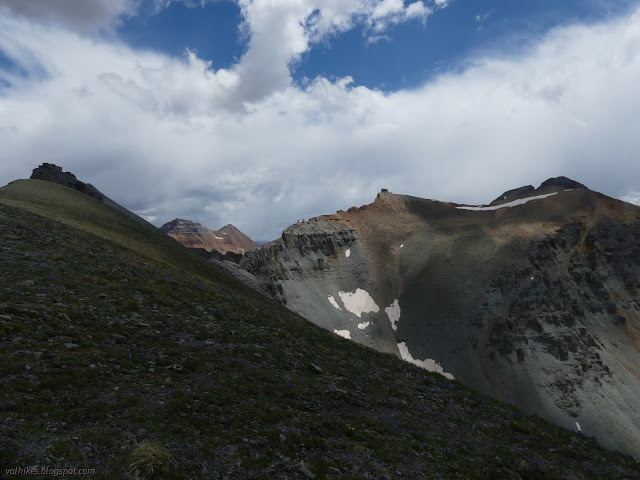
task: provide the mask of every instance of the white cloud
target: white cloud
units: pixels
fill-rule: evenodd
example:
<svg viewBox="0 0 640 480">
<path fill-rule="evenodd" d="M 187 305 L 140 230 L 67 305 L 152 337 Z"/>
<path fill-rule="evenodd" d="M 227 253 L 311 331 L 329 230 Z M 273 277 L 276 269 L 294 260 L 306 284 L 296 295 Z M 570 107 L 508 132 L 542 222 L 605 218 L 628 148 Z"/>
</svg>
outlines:
<svg viewBox="0 0 640 480">
<path fill-rule="evenodd" d="M 290 222 L 370 202 L 382 187 L 395 192 L 472 204 L 486 203 L 508 188 L 539 182 L 551 176 L 566 175 L 610 195 L 636 197 L 640 175 L 638 123 L 640 119 L 640 13 L 594 26 L 574 26 L 555 30 L 518 58 L 479 57 L 461 73 L 442 76 L 419 88 L 388 93 L 357 86 L 358 79 L 315 79 L 303 87 L 291 85 L 289 63 L 321 38 L 349 29 L 353 22 L 368 22 L 374 9 L 372 2 L 326 0 L 316 15 L 316 3 L 304 0 L 243 3 L 251 36 L 249 52 L 233 68 L 218 70 L 192 52 L 179 59 L 131 48 L 108 40 L 89 39 L 64 28 L 43 25 L 12 14 L 0 15 L 0 49 L 26 72 L 26 76 L 0 69 L 0 184 L 28 176 L 32 168 L 45 161 L 58 163 L 127 207 L 164 222 L 176 217 L 189 218 L 213 229 L 230 222 L 261 240 L 275 238 Z"/>
</svg>

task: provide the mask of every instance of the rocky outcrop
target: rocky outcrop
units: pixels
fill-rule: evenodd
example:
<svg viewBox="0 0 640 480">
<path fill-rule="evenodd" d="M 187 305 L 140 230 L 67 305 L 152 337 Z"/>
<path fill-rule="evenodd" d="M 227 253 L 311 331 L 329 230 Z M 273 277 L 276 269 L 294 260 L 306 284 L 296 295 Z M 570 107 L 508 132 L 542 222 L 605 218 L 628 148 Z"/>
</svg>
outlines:
<svg viewBox="0 0 640 480">
<path fill-rule="evenodd" d="M 63 172 L 62 167 L 48 163 L 44 163 L 33 170 L 30 179 L 35 179 L 49 181 L 71 188 L 88 195 L 101 201 L 104 199 L 104 195 L 96 189 L 93 185 L 85 183 L 77 179 L 75 175 L 69 172 Z"/>
<path fill-rule="evenodd" d="M 247 252 L 257 249 L 258 245 L 252 240 L 232 225 L 227 225 L 216 231 L 210 230 L 198 223 L 187 220 L 177 218 L 160 227 L 160 231 L 167 234 L 189 248 L 199 248 L 211 253 L 215 251 L 224 256 L 228 252 L 239 255 L 243 255 Z"/>
<path fill-rule="evenodd" d="M 248 255 L 239 264 L 258 279 L 270 294 L 318 325 L 367 346 L 395 354 L 422 367 L 454 377 L 486 393 L 575 430 L 577 421 L 587 435 L 596 435 L 603 444 L 640 456 L 640 331 L 640 209 L 589 190 L 568 178 L 550 179 L 533 192 L 531 187 L 504 192 L 521 201 L 483 210 L 468 210 L 464 206 L 381 192 L 373 204 L 291 225 L 276 244 Z"/>
</svg>

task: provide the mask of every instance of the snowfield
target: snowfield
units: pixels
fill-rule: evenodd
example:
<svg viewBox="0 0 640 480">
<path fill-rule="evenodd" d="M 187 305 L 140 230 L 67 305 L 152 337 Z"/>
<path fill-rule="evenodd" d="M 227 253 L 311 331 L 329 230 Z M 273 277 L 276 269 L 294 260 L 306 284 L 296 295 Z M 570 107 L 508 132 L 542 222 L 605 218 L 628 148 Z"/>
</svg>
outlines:
<svg viewBox="0 0 640 480">
<path fill-rule="evenodd" d="M 347 339 L 351 340 L 351 335 L 349 330 L 340 330 L 334 329 L 333 333 Z"/>
<path fill-rule="evenodd" d="M 512 201 L 504 204 L 493 206 L 459 206 L 455 208 L 459 209 L 477 211 L 488 211 L 497 210 L 503 208 L 509 208 L 521 205 L 529 202 L 534 200 L 546 198 L 557 194 L 557 192 L 553 192 L 553 193 L 529 197 Z"/>
<path fill-rule="evenodd" d="M 424 369 L 428 371 L 438 373 L 451 380 L 455 379 L 452 374 L 444 372 L 443 367 L 433 360 L 428 358 L 424 360 L 417 360 L 413 358 L 408 349 L 405 342 L 400 342 L 402 343 L 398 343 L 398 348 L 400 352 L 402 359 L 406 361 Z"/>
<path fill-rule="evenodd" d="M 340 291 L 339 295 L 346 309 L 361 319 L 361 314 L 371 312 L 377 313 L 380 309 L 368 292 L 359 288 L 354 292 L 346 292 Z"/>
<path fill-rule="evenodd" d="M 397 323 L 399 320 L 401 315 L 399 303 L 398 299 L 395 299 L 393 303 L 389 306 L 384 309 L 391 323 L 393 330 L 397 332 Z"/>
<path fill-rule="evenodd" d="M 338 304 L 334 297 L 333 296 L 329 296 L 328 299 L 329 301 L 336 309 L 341 310 L 343 309 L 338 305 Z"/>
</svg>

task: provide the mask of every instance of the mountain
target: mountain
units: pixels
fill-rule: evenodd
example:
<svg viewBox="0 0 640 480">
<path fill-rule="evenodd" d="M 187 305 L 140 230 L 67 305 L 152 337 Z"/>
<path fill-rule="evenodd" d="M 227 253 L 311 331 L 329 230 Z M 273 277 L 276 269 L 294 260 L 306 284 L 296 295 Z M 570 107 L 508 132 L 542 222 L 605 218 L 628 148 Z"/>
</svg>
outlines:
<svg viewBox="0 0 640 480">
<path fill-rule="evenodd" d="M 216 251 L 223 255 L 228 252 L 243 255 L 247 252 L 257 249 L 258 245 L 234 226 L 229 224 L 216 231 L 210 230 L 198 223 L 178 218 L 161 226 L 160 230 L 184 245 L 190 248 L 200 248 L 209 252 Z"/>
<path fill-rule="evenodd" d="M 640 248 L 640 208 L 599 194 L 563 176 L 544 182 L 537 190 L 530 186 L 506 192 L 488 206 L 470 206 L 393 194 L 383 190 L 372 204 L 319 217 L 287 227 L 278 243 L 244 258 L 240 266 L 255 276 L 267 291 L 293 311 L 334 333 L 458 380 L 478 390 L 568 428 L 579 426 L 608 446 L 640 457 Z"/>
<path fill-rule="evenodd" d="M 43 180 L 18 180 L 0 189 L 0 379 L 0 477 L 23 478 L 64 476 L 58 468 L 77 469 L 74 476 L 93 479 L 130 478 L 275 479 L 428 478 L 621 480 L 640 477 L 640 465 L 628 456 L 602 448 L 592 437 L 557 427 L 443 377 L 333 335 L 240 284 L 216 266 L 156 229 L 151 229 L 84 193 Z"/>
<path fill-rule="evenodd" d="M 63 172 L 62 167 L 48 163 L 44 163 L 32 171 L 31 180 L 41 180 L 55 183 L 70 188 L 87 195 L 120 212 L 140 224 L 148 228 L 155 230 L 154 226 L 142 218 L 115 202 L 105 195 L 92 185 L 81 181 L 71 172 Z"/>
</svg>

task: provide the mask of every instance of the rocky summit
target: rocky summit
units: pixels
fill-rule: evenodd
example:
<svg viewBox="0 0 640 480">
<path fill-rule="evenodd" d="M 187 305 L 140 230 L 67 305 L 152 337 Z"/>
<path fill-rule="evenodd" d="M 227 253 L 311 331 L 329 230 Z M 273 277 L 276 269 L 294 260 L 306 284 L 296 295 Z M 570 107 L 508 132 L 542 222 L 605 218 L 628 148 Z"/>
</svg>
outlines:
<svg viewBox="0 0 640 480">
<path fill-rule="evenodd" d="M 425 369 L 439 373 L 568 428 L 579 429 L 598 438 L 603 444 L 640 457 L 640 228 L 640 207 L 609 198 L 569 179 L 560 177 L 546 181 L 537 190 L 530 186 L 508 191 L 488 206 L 471 206 L 393 194 L 383 190 L 372 204 L 311 219 L 288 227 L 276 244 L 248 255 L 240 265 L 262 282 L 263 288 L 296 313 L 343 337 L 384 352 L 392 353 Z"/>
<path fill-rule="evenodd" d="M 195 222 L 177 218 L 160 227 L 159 229 L 187 247 L 203 249 L 209 252 L 216 252 L 221 254 L 213 257 L 217 259 L 222 258 L 228 251 L 232 254 L 243 255 L 247 252 L 257 249 L 258 245 L 234 226 L 229 224 L 218 230 L 213 231 Z"/>
<path fill-rule="evenodd" d="M 104 199 L 104 195 L 96 189 L 93 185 L 85 183 L 77 179 L 73 173 L 69 172 L 63 172 L 62 167 L 49 163 L 43 163 L 43 164 L 34 169 L 29 179 L 37 179 L 56 183 L 71 188 L 100 200 Z"/>
</svg>

